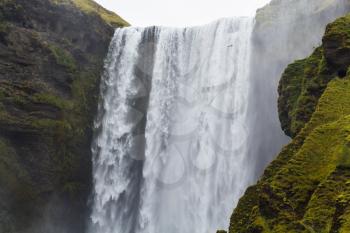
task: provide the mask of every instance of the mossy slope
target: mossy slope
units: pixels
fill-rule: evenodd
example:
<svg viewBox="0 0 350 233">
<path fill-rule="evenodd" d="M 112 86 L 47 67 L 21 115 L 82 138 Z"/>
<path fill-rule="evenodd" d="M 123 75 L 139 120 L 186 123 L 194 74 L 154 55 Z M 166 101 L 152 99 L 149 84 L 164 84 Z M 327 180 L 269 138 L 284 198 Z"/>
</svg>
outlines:
<svg viewBox="0 0 350 233">
<path fill-rule="evenodd" d="M 88 14 L 94 14 L 98 15 L 104 20 L 112 26 L 117 27 L 129 26 L 130 24 L 115 13 L 105 9 L 98 4 L 92 0 L 50 0 L 58 4 L 73 4 L 84 12 Z"/>
<path fill-rule="evenodd" d="M 296 62 L 288 66 L 281 79 L 279 89 L 279 114 L 282 127 L 286 134 L 293 137 L 297 135 L 304 126 L 309 120 L 316 107 L 318 100 L 326 87 L 328 82 L 335 76 L 345 77 L 350 58 L 350 48 L 349 43 L 350 34 L 349 30 L 350 26 L 350 17 L 346 16 L 328 25 L 323 41 L 323 45 L 315 50 L 313 54 L 308 58 Z"/>
<path fill-rule="evenodd" d="M 280 116 L 283 129 L 289 134 L 294 137 L 292 142 L 284 148 L 278 157 L 266 170 L 258 184 L 249 188 L 241 199 L 231 218 L 229 233 L 288 232 L 349 232 L 350 218 L 350 188 L 349 184 L 350 172 L 350 76 L 348 69 L 350 62 L 347 43 L 350 37 L 347 31 L 350 27 L 350 15 L 339 19 L 328 26 L 322 44 L 309 58 L 295 62 L 287 68 L 281 80 L 279 91 L 280 95 L 279 104 Z"/>
</svg>

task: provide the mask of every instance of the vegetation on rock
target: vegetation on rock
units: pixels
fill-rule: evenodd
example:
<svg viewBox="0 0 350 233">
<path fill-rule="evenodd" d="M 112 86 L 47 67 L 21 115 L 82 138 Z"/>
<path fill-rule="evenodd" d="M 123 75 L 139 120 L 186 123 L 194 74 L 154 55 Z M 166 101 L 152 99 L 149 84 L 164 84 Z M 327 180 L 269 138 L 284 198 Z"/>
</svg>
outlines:
<svg viewBox="0 0 350 233">
<path fill-rule="evenodd" d="M 322 44 L 309 58 L 295 62 L 288 67 L 284 73 L 280 83 L 279 92 L 280 96 L 279 103 L 280 117 L 284 131 L 293 137 L 293 141 L 283 149 L 277 158 L 266 170 L 262 178 L 256 185 L 249 188 L 241 199 L 231 218 L 229 233 L 274 232 L 349 232 L 350 212 L 349 186 L 350 172 L 350 60 L 348 48 L 350 21 L 350 15 L 339 19 L 328 26 Z"/>
<path fill-rule="evenodd" d="M 349 65 L 350 55 L 349 45 L 347 44 L 350 37 L 349 29 L 350 27 L 350 18 L 347 16 L 339 19 L 327 27 L 326 33 L 323 39 L 323 45 L 315 50 L 315 51 L 309 58 L 298 61 L 288 66 L 281 79 L 279 89 L 279 113 L 282 127 L 286 134 L 293 137 L 297 135 L 304 126 L 309 120 L 316 107 L 318 100 L 327 86 L 328 82 L 336 76 L 344 77 L 346 74 L 347 66 Z"/>
<path fill-rule="evenodd" d="M 129 26 L 129 23 L 113 12 L 107 10 L 92 0 L 50 0 L 58 4 L 72 4 L 72 3 L 84 12 L 90 14 L 96 14 L 98 15 L 104 20 L 112 26 L 116 27 L 120 27 Z"/>
<path fill-rule="evenodd" d="M 59 1 L 55 0 L 1 0 L 0 5 L 0 232 L 12 233 L 23 232 L 48 232 L 44 225 L 50 225 L 51 230 L 62 232 L 83 232 L 88 211 L 87 202 L 91 184 L 91 156 L 90 145 L 92 138 L 92 126 L 98 97 L 99 81 L 103 66 L 103 61 L 108 49 L 109 43 L 114 31 L 114 26 L 127 26 L 126 22 L 113 13 L 109 12 L 90 0 Z M 35 226 L 39 222 L 44 226 Z"/>
</svg>

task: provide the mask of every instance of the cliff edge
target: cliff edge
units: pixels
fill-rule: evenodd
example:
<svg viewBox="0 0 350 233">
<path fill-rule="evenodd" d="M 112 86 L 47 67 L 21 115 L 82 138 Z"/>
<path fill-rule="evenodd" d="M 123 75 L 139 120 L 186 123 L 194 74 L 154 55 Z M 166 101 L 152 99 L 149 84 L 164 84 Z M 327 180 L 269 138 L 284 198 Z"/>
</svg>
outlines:
<svg viewBox="0 0 350 233">
<path fill-rule="evenodd" d="M 328 25 L 321 46 L 308 58 L 296 62 L 288 66 L 283 75 L 279 87 L 279 114 L 283 130 L 294 139 L 284 149 L 265 171 L 260 181 L 255 185 L 249 188 L 241 199 L 231 218 L 229 233 L 296 232 L 350 232 L 350 96 L 350 74 L 349 70 L 350 60 L 350 14 Z"/>
<path fill-rule="evenodd" d="M 106 10 L 91 0 L 0 0 L 0 232 L 10 233 L 15 232 L 45 232 L 74 233 L 83 232 L 88 211 L 87 204 L 91 183 L 91 157 L 90 144 L 92 137 L 93 118 L 95 114 L 98 96 L 100 75 L 103 68 L 103 62 L 115 27 L 127 26 L 128 23 L 115 14 Z"/>
</svg>

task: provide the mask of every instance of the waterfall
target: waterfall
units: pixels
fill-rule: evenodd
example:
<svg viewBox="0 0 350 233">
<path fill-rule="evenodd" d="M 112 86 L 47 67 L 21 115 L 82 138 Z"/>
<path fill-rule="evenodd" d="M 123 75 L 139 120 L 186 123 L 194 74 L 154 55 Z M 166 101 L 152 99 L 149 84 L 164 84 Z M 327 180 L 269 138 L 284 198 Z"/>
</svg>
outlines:
<svg viewBox="0 0 350 233">
<path fill-rule="evenodd" d="M 144 28 L 129 27 L 116 30 L 105 63 L 105 72 L 101 81 L 101 97 L 95 128 L 95 136 L 93 144 L 93 191 L 91 220 L 89 225 L 88 233 L 212 233 L 219 229 L 227 229 L 230 214 L 248 185 L 255 182 L 267 165 L 280 150 L 282 145 L 288 141 L 281 130 L 277 112 L 277 85 L 282 72 L 287 65 L 296 59 L 306 57 L 320 43 L 326 24 L 349 11 L 349 0 L 272 0 L 268 6 L 258 11 L 255 20 L 247 18 L 223 19 L 203 27 L 183 28 L 150 27 Z"/>
<path fill-rule="evenodd" d="M 232 208 L 249 184 L 255 180 L 253 168 L 249 167 L 246 162 L 248 147 L 254 142 L 249 142 L 249 114 L 248 100 L 252 94 L 249 78 L 251 47 L 251 37 L 254 21 L 250 18 L 237 18 L 233 19 L 223 19 L 205 26 L 181 29 L 160 27 L 140 28 L 131 27 L 116 30 L 105 64 L 105 72 L 102 79 L 101 90 L 102 99 L 99 107 L 93 151 L 94 196 L 92 205 L 91 224 L 89 231 L 95 233 L 211 233 L 220 228 L 227 228 L 229 216 L 232 212 Z"/>
</svg>

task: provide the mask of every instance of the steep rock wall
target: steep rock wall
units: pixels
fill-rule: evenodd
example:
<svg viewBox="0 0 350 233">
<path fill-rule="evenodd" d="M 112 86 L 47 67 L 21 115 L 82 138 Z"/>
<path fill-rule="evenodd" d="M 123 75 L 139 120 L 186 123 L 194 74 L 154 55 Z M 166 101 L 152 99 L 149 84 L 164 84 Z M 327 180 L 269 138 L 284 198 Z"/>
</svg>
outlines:
<svg viewBox="0 0 350 233">
<path fill-rule="evenodd" d="M 295 62 L 286 69 L 281 80 L 279 90 L 280 95 L 279 102 L 280 116 L 284 130 L 294 136 L 293 141 L 283 149 L 279 155 L 266 170 L 258 184 L 249 188 L 239 203 L 231 218 L 230 232 L 299 232 L 349 232 L 349 210 L 350 206 L 349 197 L 349 151 L 350 79 L 348 67 L 350 63 L 348 47 L 350 22 L 350 15 L 337 20 L 328 26 L 322 44 L 309 58 Z"/>
<path fill-rule="evenodd" d="M 128 24 L 118 16 L 106 10 L 89 0 L 1 0 L 0 5 L 0 232 L 60 232 L 83 232 L 86 219 L 88 194 L 90 194 L 91 178 L 91 160 L 90 143 L 92 135 L 92 124 L 98 96 L 99 79 L 103 67 L 103 63 L 115 26 L 124 26 Z"/>
<path fill-rule="evenodd" d="M 251 140 L 257 143 L 251 149 L 249 155 L 251 158 L 250 165 L 255 167 L 256 177 L 259 177 L 267 166 L 279 152 L 284 144 L 288 143 L 289 139 L 281 130 L 277 107 L 278 91 L 278 84 L 282 73 L 286 66 L 297 59 L 301 59 L 309 55 L 315 48 L 319 46 L 327 24 L 350 11 L 350 2 L 347 0 L 273 0 L 263 8 L 258 10 L 256 16 L 256 23 L 253 33 L 252 49 L 253 53 L 251 63 L 251 82 L 254 83 L 251 92 L 255 93 L 252 98 L 248 101 L 248 105 L 252 112 L 257 113 L 250 119 L 254 122 L 252 128 L 254 139 Z"/>
</svg>

